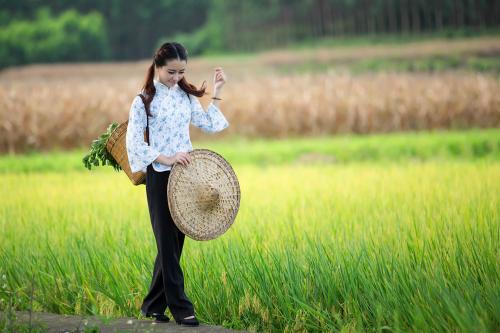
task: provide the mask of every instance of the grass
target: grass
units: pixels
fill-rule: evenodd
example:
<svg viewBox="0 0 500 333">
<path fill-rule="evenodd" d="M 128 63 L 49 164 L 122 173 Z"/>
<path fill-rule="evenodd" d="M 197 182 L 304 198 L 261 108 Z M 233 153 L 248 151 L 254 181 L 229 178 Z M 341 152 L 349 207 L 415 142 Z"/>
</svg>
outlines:
<svg viewBox="0 0 500 333">
<path fill-rule="evenodd" d="M 199 319 L 208 323 L 262 332 L 393 331 L 460 331 L 495 332 L 500 326 L 500 269 L 498 265 L 500 182 L 497 142 L 486 155 L 472 153 L 475 139 L 499 140 L 496 130 L 460 133 L 408 134 L 293 141 L 253 142 L 242 144 L 213 143 L 213 147 L 232 160 L 241 185 L 242 198 L 240 211 L 234 225 L 222 236 L 209 242 L 198 242 L 187 239 L 182 257 L 187 293 L 194 303 Z M 0 196 L 0 266 L 8 282 L 21 296 L 20 307 L 27 306 L 27 292 L 32 270 L 36 273 L 34 309 L 62 313 L 96 313 L 115 316 L 135 316 L 149 285 L 156 249 L 147 211 L 144 186 L 132 187 L 124 174 L 105 169 L 95 172 L 82 171 L 67 165 L 76 165 L 76 161 L 69 161 L 60 169 L 22 169 L 40 156 L 20 157 L 21 162 L 0 173 L 3 190 Z M 322 153 L 337 152 L 347 163 L 292 163 L 304 147 L 314 148 Z M 376 158 L 361 159 L 357 149 L 364 146 L 378 147 Z M 421 158 L 416 164 L 413 155 L 404 152 L 413 147 Z M 262 155 L 271 162 L 262 167 Z M 72 160 L 79 154 L 74 153 L 66 156 Z M 451 142 L 461 149 L 449 149 Z M 61 152 L 58 160 L 65 161 Z"/>
<path fill-rule="evenodd" d="M 29 285 L 25 286 L 28 291 L 29 297 L 29 307 L 28 305 L 29 314 L 28 323 L 23 323 L 18 317 L 15 310 L 20 304 L 21 300 L 18 290 L 12 290 L 12 289 L 7 282 L 7 276 L 0 270 L 1 277 L 0 278 L 0 332 L 5 333 L 9 333 L 13 332 L 18 333 L 40 333 L 47 332 L 48 330 L 47 326 L 38 322 L 37 323 L 33 323 L 31 315 L 32 315 L 33 287 L 34 276 L 32 274 Z M 22 305 L 26 306 L 26 302 Z"/>
<path fill-rule="evenodd" d="M 371 45 L 379 45 L 381 44 L 388 45 L 392 44 L 397 45 L 402 45 L 416 42 L 432 40 L 438 40 L 471 39 L 492 36 L 500 36 L 500 31 L 497 27 L 489 29 L 462 29 L 444 30 L 441 32 L 432 32 L 428 33 L 422 32 L 417 34 L 407 33 L 370 34 L 319 38 L 308 39 L 301 41 L 289 43 L 276 49 L 300 50 L 327 47 L 337 47 L 344 48 Z M 224 50 L 224 52 L 211 51 L 202 55 L 205 58 L 248 58 L 249 52 L 231 51 Z M 254 53 L 260 53 L 264 51 L 258 51 Z"/>
<path fill-rule="evenodd" d="M 498 50 L 493 52 L 480 52 L 468 54 L 451 54 L 429 55 L 411 58 L 398 55 L 382 58 L 348 59 L 320 61 L 315 61 L 311 59 L 298 64 L 276 64 L 275 67 L 278 73 L 285 75 L 292 75 L 312 73 L 321 73 L 333 68 L 346 70 L 355 75 L 367 73 L 382 72 L 417 73 L 440 73 L 452 71 L 459 71 L 483 73 L 488 73 L 496 77 L 500 74 L 500 59 L 498 55 L 500 53 Z"/>
<path fill-rule="evenodd" d="M 280 140 L 235 138 L 234 140 L 216 141 L 193 141 L 193 147 L 211 149 L 221 154 L 233 165 L 254 165 L 263 167 L 273 165 L 279 165 L 291 163 L 312 164 L 319 162 L 327 162 L 341 164 L 356 162 L 369 162 L 391 163 L 397 161 L 406 161 L 421 162 L 431 160 L 475 160 L 482 159 L 498 161 L 500 157 L 500 130 L 495 128 L 489 129 L 473 129 L 465 131 L 430 131 L 361 135 L 341 135 L 330 137 L 299 138 Z M 32 152 L 25 154 L 0 156 L 0 174 L 9 173 L 86 171 L 81 160 L 88 151 L 88 147 L 72 151 Z M 110 167 L 95 170 L 91 172 L 112 172 Z"/>
<path fill-rule="evenodd" d="M 435 72 L 449 70 L 466 70 L 480 72 L 500 73 L 500 61 L 497 54 L 494 56 L 471 56 L 467 57 L 451 56 L 439 56 L 427 57 L 419 59 L 381 59 L 361 61 L 350 65 L 350 68 L 353 73 L 361 73 L 369 71 L 390 71 L 413 72 Z"/>
</svg>

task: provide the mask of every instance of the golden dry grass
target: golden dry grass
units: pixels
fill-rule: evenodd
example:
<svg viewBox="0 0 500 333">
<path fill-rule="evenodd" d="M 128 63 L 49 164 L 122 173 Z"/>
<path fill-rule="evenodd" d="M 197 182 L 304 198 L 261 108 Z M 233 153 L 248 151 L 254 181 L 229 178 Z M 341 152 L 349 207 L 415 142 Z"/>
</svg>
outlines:
<svg viewBox="0 0 500 333">
<path fill-rule="evenodd" d="M 403 57 L 474 52 L 497 52 L 500 48 L 499 39 L 490 37 L 471 40 L 421 42 L 395 46 L 364 46 L 333 49 L 322 48 L 304 51 L 275 51 L 239 57 L 190 58 L 187 69 L 188 80 L 198 86 L 206 79 L 211 90 L 212 68 L 220 64 L 228 75 L 228 82 L 222 94 L 221 108 L 230 122 L 230 127 L 216 137 L 226 137 L 235 135 L 277 137 L 330 134 L 349 132 L 363 133 L 442 128 L 497 127 L 500 123 L 500 83 L 497 76 L 470 72 L 412 73 L 373 73 L 354 75 L 337 68 L 320 73 L 297 75 L 281 75 L 275 70 L 276 64 L 289 64 L 312 61 L 321 62 L 337 60 L 399 56 Z M 127 119 L 131 101 L 140 88 L 149 61 L 126 63 L 37 65 L 5 70 L 0 75 L 0 152 L 20 152 L 32 149 L 43 150 L 87 146 L 113 121 L 121 122 Z M 192 137 L 196 139 L 204 135 L 198 130 L 193 130 Z M 209 101 L 208 94 L 201 102 L 206 106 Z"/>
</svg>

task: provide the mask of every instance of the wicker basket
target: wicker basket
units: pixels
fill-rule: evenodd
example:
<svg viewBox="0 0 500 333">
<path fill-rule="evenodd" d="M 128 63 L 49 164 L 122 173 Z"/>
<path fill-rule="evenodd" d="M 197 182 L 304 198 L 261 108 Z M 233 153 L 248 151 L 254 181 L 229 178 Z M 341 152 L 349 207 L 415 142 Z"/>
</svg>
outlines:
<svg viewBox="0 0 500 333">
<path fill-rule="evenodd" d="M 130 168 L 126 146 L 126 134 L 127 130 L 128 120 L 127 120 L 116 128 L 110 136 L 107 142 L 106 146 L 107 150 L 113 157 L 120 166 L 124 171 L 134 185 L 145 184 L 145 173 L 141 171 L 133 173 Z"/>
</svg>

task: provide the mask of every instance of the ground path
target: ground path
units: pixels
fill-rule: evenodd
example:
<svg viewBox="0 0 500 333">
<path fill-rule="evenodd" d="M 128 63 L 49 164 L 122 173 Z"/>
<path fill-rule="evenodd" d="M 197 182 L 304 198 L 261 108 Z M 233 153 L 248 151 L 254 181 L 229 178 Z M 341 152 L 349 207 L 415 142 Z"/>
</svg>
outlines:
<svg viewBox="0 0 500 333">
<path fill-rule="evenodd" d="M 152 320 L 146 319 L 139 320 L 139 319 L 130 317 L 116 318 L 108 320 L 102 317 L 96 316 L 64 315 L 42 312 L 32 312 L 32 323 L 40 323 L 46 327 L 50 333 L 77 332 L 107 333 L 130 332 L 147 333 L 145 332 L 155 333 L 159 332 L 178 333 L 184 332 L 215 333 L 223 333 L 244 332 L 229 329 L 219 326 L 212 326 L 201 323 L 199 327 L 189 327 L 177 325 L 173 319 L 168 323 L 156 323 Z M 16 311 L 16 315 L 17 321 L 29 325 L 29 311 Z M 0 319 L 5 315 L 0 311 Z"/>
</svg>

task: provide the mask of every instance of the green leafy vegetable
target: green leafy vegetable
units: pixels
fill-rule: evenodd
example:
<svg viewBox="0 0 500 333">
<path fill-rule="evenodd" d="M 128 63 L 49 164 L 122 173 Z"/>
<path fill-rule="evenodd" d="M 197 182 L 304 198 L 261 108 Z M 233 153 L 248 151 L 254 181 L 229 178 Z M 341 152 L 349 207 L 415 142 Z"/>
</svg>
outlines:
<svg viewBox="0 0 500 333">
<path fill-rule="evenodd" d="M 82 161 L 87 169 L 91 170 L 92 166 L 109 165 L 113 167 L 117 171 L 123 170 L 119 164 L 118 164 L 111 154 L 107 151 L 106 146 L 107 141 L 112 133 L 118 126 L 120 124 L 114 122 L 109 125 L 105 133 L 101 135 L 95 140 L 91 144 L 89 153 L 83 157 Z"/>
</svg>

